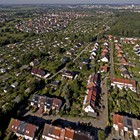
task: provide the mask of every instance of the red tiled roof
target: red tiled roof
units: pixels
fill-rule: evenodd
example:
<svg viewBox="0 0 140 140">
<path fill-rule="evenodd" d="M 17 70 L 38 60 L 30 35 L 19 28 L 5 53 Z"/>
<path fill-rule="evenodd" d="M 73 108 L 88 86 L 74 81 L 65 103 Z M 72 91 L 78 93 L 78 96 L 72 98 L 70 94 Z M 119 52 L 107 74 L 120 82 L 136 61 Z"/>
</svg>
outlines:
<svg viewBox="0 0 140 140">
<path fill-rule="evenodd" d="M 123 129 L 123 116 L 117 115 L 119 114 L 114 114 L 113 117 L 113 124 L 119 125 L 117 126 L 121 129 Z"/>
<path fill-rule="evenodd" d="M 32 124 L 30 124 L 28 123 L 25 128 L 25 135 L 30 137 L 34 138 L 35 132 L 37 128 L 38 127 Z"/>
<path fill-rule="evenodd" d="M 118 52 L 117 57 L 123 57 L 121 53 L 119 53 Z"/>
<path fill-rule="evenodd" d="M 90 89 L 96 86 L 93 82 L 91 82 L 87 85 L 87 89 Z"/>
<path fill-rule="evenodd" d="M 126 84 L 130 84 L 134 87 L 136 87 L 136 81 L 134 80 L 125 79 L 121 78 L 111 78 L 111 83 L 118 82 L 118 84 L 121 83 Z"/>
<path fill-rule="evenodd" d="M 22 121 L 20 121 L 16 119 L 14 119 L 12 118 L 8 127 L 9 130 L 13 132 L 17 132 L 17 129 L 21 122 Z"/>
<path fill-rule="evenodd" d="M 74 130 L 67 128 L 65 128 L 65 137 L 68 138 L 73 139 L 74 135 Z"/>
<path fill-rule="evenodd" d="M 45 71 L 41 69 L 39 69 L 35 68 L 31 70 L 31 74 L 32 73 L 36 75 L 45 76 Z"/>
<path fill-rule="evenodd" d="M 103 52 L 102 51 L 101 56 L 107 56 L 108 54 L 108 52 Z"/>
<path fill-rule="evenodd" d="M 107 72 L 107 68 L 109 67 L 105 66 L 101 66 L 101 70 L 104 70 L 102 71 Z"/>
<path fill-rule="evenodd" d="M 90 102 L 90 105 L 93 100 L 95 104 L 97 93 L 97 87 L 93 87 L 95 88 L 89 90 L 86 102 L 88 105 Z M 94 105 L 93 104 L 93 106 L 94 106 Z"/>
<path fill-rule="evenodd" d="M 62 129 L 61 131 L 61 128 L 57 127 L 54 127 L 53 134 L 54 135 L 60 137 L 61 133 Z"/>
<path fill-rule="evenodd" d="M 64 130 L 61 128 L 47 124 L 45 124 L 43 132 L 44 137 L 45 136 L 47 136 L 51 138 L 57 137 L 57 140 L 65 138 L 64 137 Z"/>
</svg>

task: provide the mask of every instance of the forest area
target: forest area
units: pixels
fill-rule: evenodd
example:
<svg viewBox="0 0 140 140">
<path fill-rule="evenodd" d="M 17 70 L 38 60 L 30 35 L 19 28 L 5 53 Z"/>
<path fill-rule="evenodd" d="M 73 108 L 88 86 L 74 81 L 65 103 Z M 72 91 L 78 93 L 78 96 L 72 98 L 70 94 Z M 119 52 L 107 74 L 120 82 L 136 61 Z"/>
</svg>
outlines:
<svg viewBox="0 0 140 140">
<path fill-rule="evenodd" d="M 140 19 L 139 21 L 140 17 L 140 14 L 138 13 L 126 12 L 122 12 L 124 13 L 117 13 L 116 16 L 115 20 L 116 20 L 109 33 L 116 36 L 129 37 L 140 37 Z"/>
</svg>

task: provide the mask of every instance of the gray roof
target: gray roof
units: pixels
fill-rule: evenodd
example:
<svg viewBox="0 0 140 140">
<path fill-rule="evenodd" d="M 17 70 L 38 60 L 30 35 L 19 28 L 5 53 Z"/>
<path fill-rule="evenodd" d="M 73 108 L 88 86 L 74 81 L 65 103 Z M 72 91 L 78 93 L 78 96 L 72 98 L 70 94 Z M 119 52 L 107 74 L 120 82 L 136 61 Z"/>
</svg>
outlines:
<svg viewBox="0 0 140 140">
<path fill-rule="evenodd" d="M 25 130 L 27 123 L 23 121 L 22 120 L 18 128 L 17 133 L 18 133 L 22 135 L 24 135 L 25 131 Z"/>
<path fill-rule="evenodd" d="M 17 103 L 19 103 L 21 101 L 21 97 L 19 96 L 17 96 L 13 101 Z"/>
</svg>

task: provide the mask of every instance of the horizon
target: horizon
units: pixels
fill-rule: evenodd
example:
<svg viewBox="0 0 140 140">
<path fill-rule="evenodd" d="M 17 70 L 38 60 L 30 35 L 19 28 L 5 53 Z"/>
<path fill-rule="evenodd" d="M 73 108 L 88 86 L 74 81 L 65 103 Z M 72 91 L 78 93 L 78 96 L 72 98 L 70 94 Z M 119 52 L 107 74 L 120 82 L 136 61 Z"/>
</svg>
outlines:
<svg viewBox="0 0 140 140">
<path fill-rule="evenodd" d="M 64 5 L 69 4 L 73 5 L 78 4 L 118 4 L 116 5 L 120 4 L 118 5 L 129 4 L 140 4 L 140 1 L 138 0 L 123 0 L 125 1 L 119 0 L 114 0 L 116 1 L 108 0 L 93 0 L 95 1 L 91 0 L 75 0 L 77 1 L 73 0 L 5 0 L 7 1 L 3 0 L 0 0 L 0 5 L 9 5 L 18 4 L 16 5 L 25 4 L 23 5 L 30 4 L 46 4 L 51 5 L 49 4 L 60 5 Z"/>
</svg>

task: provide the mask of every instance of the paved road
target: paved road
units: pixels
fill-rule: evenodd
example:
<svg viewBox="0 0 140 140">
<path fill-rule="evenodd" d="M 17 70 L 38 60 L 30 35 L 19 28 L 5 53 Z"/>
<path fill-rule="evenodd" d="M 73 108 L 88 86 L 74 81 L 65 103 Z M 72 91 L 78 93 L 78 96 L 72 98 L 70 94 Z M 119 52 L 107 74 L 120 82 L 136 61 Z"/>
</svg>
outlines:
<svg viewBox="0 0 140 140">
<path fill-rule="evenodd" d="M 50 80 L 56 76 L 60 73 L 65 69 L 65 67 L 63 68 L 57 72 L 47 79 L 48 80 Z"/>
<path fill-rule="evenodd" d="M 108 124 L 107 125 L 108 121 L 108 95 L 107 82 L 107 78 L 109 78 L 105 76 L 105 78 L 104 76 L 101 83 L 102 87 L 101 85 L 102 89 L 102 93 L 104 93 L 102 97 L 103 100 L 102 105 L 102 106 L 106 107 L 103 109 L 102 117 L 103 118 L 101 118 L 105 128 Z"/>
<path fill-rule="evenodd" d="M 74 63 L 87 48 L 88 50 L 88 47 L 93 43 L 91 43 L 87 45 L 76 57 L 73 61 Z"/>
<path fill-rule="evenodd" d="M 110 43 L 110 77 L 111 79 L 114 75 L 114 56 L 113 47 L 113 43 Z"/>
</svg>

